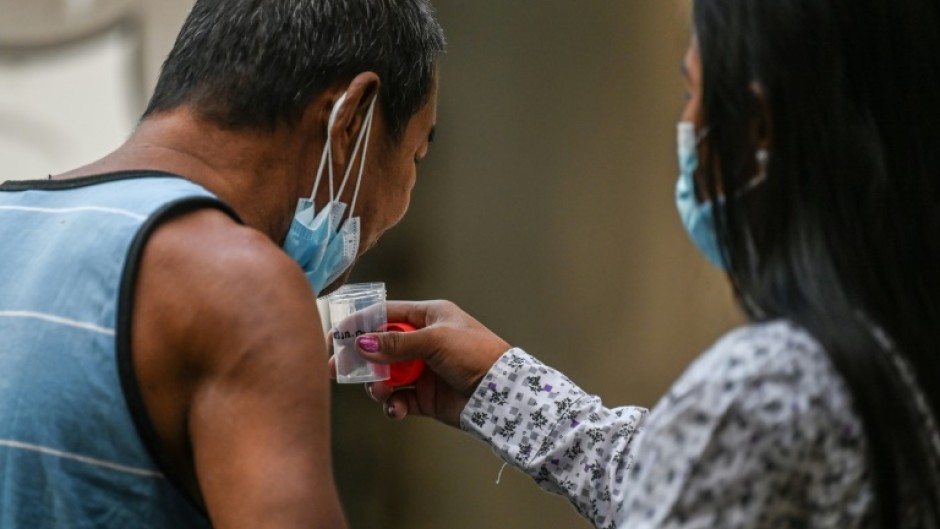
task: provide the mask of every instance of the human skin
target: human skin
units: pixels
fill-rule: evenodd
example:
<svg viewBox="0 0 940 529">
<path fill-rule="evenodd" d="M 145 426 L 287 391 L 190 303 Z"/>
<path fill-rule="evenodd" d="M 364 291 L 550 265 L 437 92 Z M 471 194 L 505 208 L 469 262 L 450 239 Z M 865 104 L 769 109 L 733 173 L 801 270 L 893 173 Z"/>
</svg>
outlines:
<svg viewBox="0 0 940 529">
<path fill-rule="evenodd" d="M 331 87 L 308 106 L 298 124 L 261 132 L 223 130 L 184 107 L 151 116 L 142 122 L 125 144 L 105 158 L 55 178 L 64 179 L 124 170 L 158 170 L 178 174 L 208 189 L 234 208 L 246 224 L 241 225 L 217 210 L 200 210 L 168 220 L 156 229 L 143 251 L 132 317 L 132 344 L 134 371 L 160 447 L 157 457 L 167 474 L 207 511 L 215 528 L 340 528 L 346 525 L 335 487 L 331 460 L 328 377 L 325 346 L 313 293 L 301 269 L 280 249 L 299 198 L 310 196 L 332 107 L 345 90 L 347 98 L 331 130 L 335 175 L 343 175 L 372 99 L 378 92 L 380 80 L 375 73 L 362 72 L 347 85 Z M 360 255 L 405 214 L 416 177 L 416 164 L 425 156 L 436 119 L 436 80 L 429 102 L 411 118 L 400 140 L 391 138 L 377 104 L 357 213 L 362 217 Z M 328 186 L 321 185 L 316 204 L 325 205 Z M 349 203 L 355 185 L 349 185 L 342 199 Z"/>
</svg>

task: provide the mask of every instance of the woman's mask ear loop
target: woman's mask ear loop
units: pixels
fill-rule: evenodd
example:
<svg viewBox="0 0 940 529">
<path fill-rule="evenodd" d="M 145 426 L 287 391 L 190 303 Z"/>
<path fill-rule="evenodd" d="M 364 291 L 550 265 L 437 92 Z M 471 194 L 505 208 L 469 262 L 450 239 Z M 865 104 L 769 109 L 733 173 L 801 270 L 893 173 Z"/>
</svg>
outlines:
<svg viewBox="0 0 940 529">
<path fill-rule="evenodd" d="M 755 151 L 755 158 L 757 166 L 757 173 L 738 193 L 738 195 L 742 194 L 752 189 L 765 181 L 767 177 L 767 166 L 769 159 L 769 151 L 763 147 Z"/>
<path fill-rule="evenodd" d="M 749 182 L 742 191 L 748 191 L 762 183 L 767 179 L 767 166 L 769 159 L 769 151 L 765 148 L 760 148 L 755 151 L 755 159 L 757 166 L 757 173 Z M 747 249 L 749 256 L 751 273 L 756 275 L 758 265 L 760 261 L 759 253 L 757 250 L 749 227 L 745 226 Z M 752 312 L 760 317 L 764 317 L 765 312 L 750 296 L 744 295 L 744 301 Z"/>
<path fill-rule="evenodd" d="M 769 159 L 769 151 L 765 148 L 759 148 L 755 153 L 755 157 L 757 164 L 758 171 L 754 178 L 755 184 L 764 181 L 767 175 L 766 172 Z"/>
</svg>

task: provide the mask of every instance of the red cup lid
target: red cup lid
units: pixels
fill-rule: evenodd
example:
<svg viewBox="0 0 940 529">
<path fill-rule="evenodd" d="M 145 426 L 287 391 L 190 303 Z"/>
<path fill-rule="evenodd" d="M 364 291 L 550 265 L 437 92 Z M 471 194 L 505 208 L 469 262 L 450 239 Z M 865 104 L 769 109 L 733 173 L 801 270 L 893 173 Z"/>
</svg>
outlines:
<svg viewBox="0 0 940 529">
<path fill-rule="evenodd" d="M 409 332 L 414 331 L 417 329 L 410 324 L 397 322 L 390 322 L 384 324 L 379 327 L 379 331 L 384 332 Z"/>
<path fill-rule="evenodd" d="M 406 386 L 413 383 L 421 374 L 424 370 L 425 366 L 425 362 L 419 358 L 414 360 L 390 364 L 390 378 L 384 382 L 387 386 L 394 387 Z M 417 329 L 408 323 L 391 322 L 381 326 L 379 330 L 383 332 L 410 332 Z"/>
</svg>

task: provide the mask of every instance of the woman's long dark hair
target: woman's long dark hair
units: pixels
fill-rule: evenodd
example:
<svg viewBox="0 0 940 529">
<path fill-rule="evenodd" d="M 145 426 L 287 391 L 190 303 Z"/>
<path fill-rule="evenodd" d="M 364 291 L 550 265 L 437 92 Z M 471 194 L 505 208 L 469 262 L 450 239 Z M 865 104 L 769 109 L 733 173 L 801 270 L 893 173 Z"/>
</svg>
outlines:
<svg viewBox="0 0 940 529">
<path fill-rule="evenodd" d="M 849 389 L 865 430 L 878 514 L 883 527 L 940 527 L 940 457 L 927 434 L 929 422 L 940 423 L 940 138 L 940 1 L 928 0 L 695 0 L 694 23 L 702 62 L 704 119 L 709 128 L 704 184 L 709 191 L 743 189 L 761 169 L 755 159 L 756 138 L 766 137 L 769 154 L 763 183 L 744 193 L 725 192 L 726 204 L 715 222 L 741 306 L 755 319 L 786 318 L 804 327 L 820 342 Z"/>
</svg>

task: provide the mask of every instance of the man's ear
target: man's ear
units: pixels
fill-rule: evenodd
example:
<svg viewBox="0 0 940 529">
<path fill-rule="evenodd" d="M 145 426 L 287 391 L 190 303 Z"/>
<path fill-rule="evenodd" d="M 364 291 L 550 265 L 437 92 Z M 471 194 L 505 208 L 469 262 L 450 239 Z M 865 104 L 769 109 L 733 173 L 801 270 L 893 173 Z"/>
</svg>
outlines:
<svg viewBox="0 0 940 529">
<path fill-rule="evenodd" d="M 363 72 L 354 77 L 346 89 L 344 98 L 335 102 L 331 112 L 333 119 L 330 130 L 332 141 L 332 153 L 334 164 L 334 171 L 338 178 L 343 175 L 349 164 L 353 162 L 352 157 L 356 142 L 364 125 L 371 104 L 379 94 L 380 78 L 374 72 Z M 361 146 L 357 156 L 361 156 L 362 148 Z"/>
</svg>

